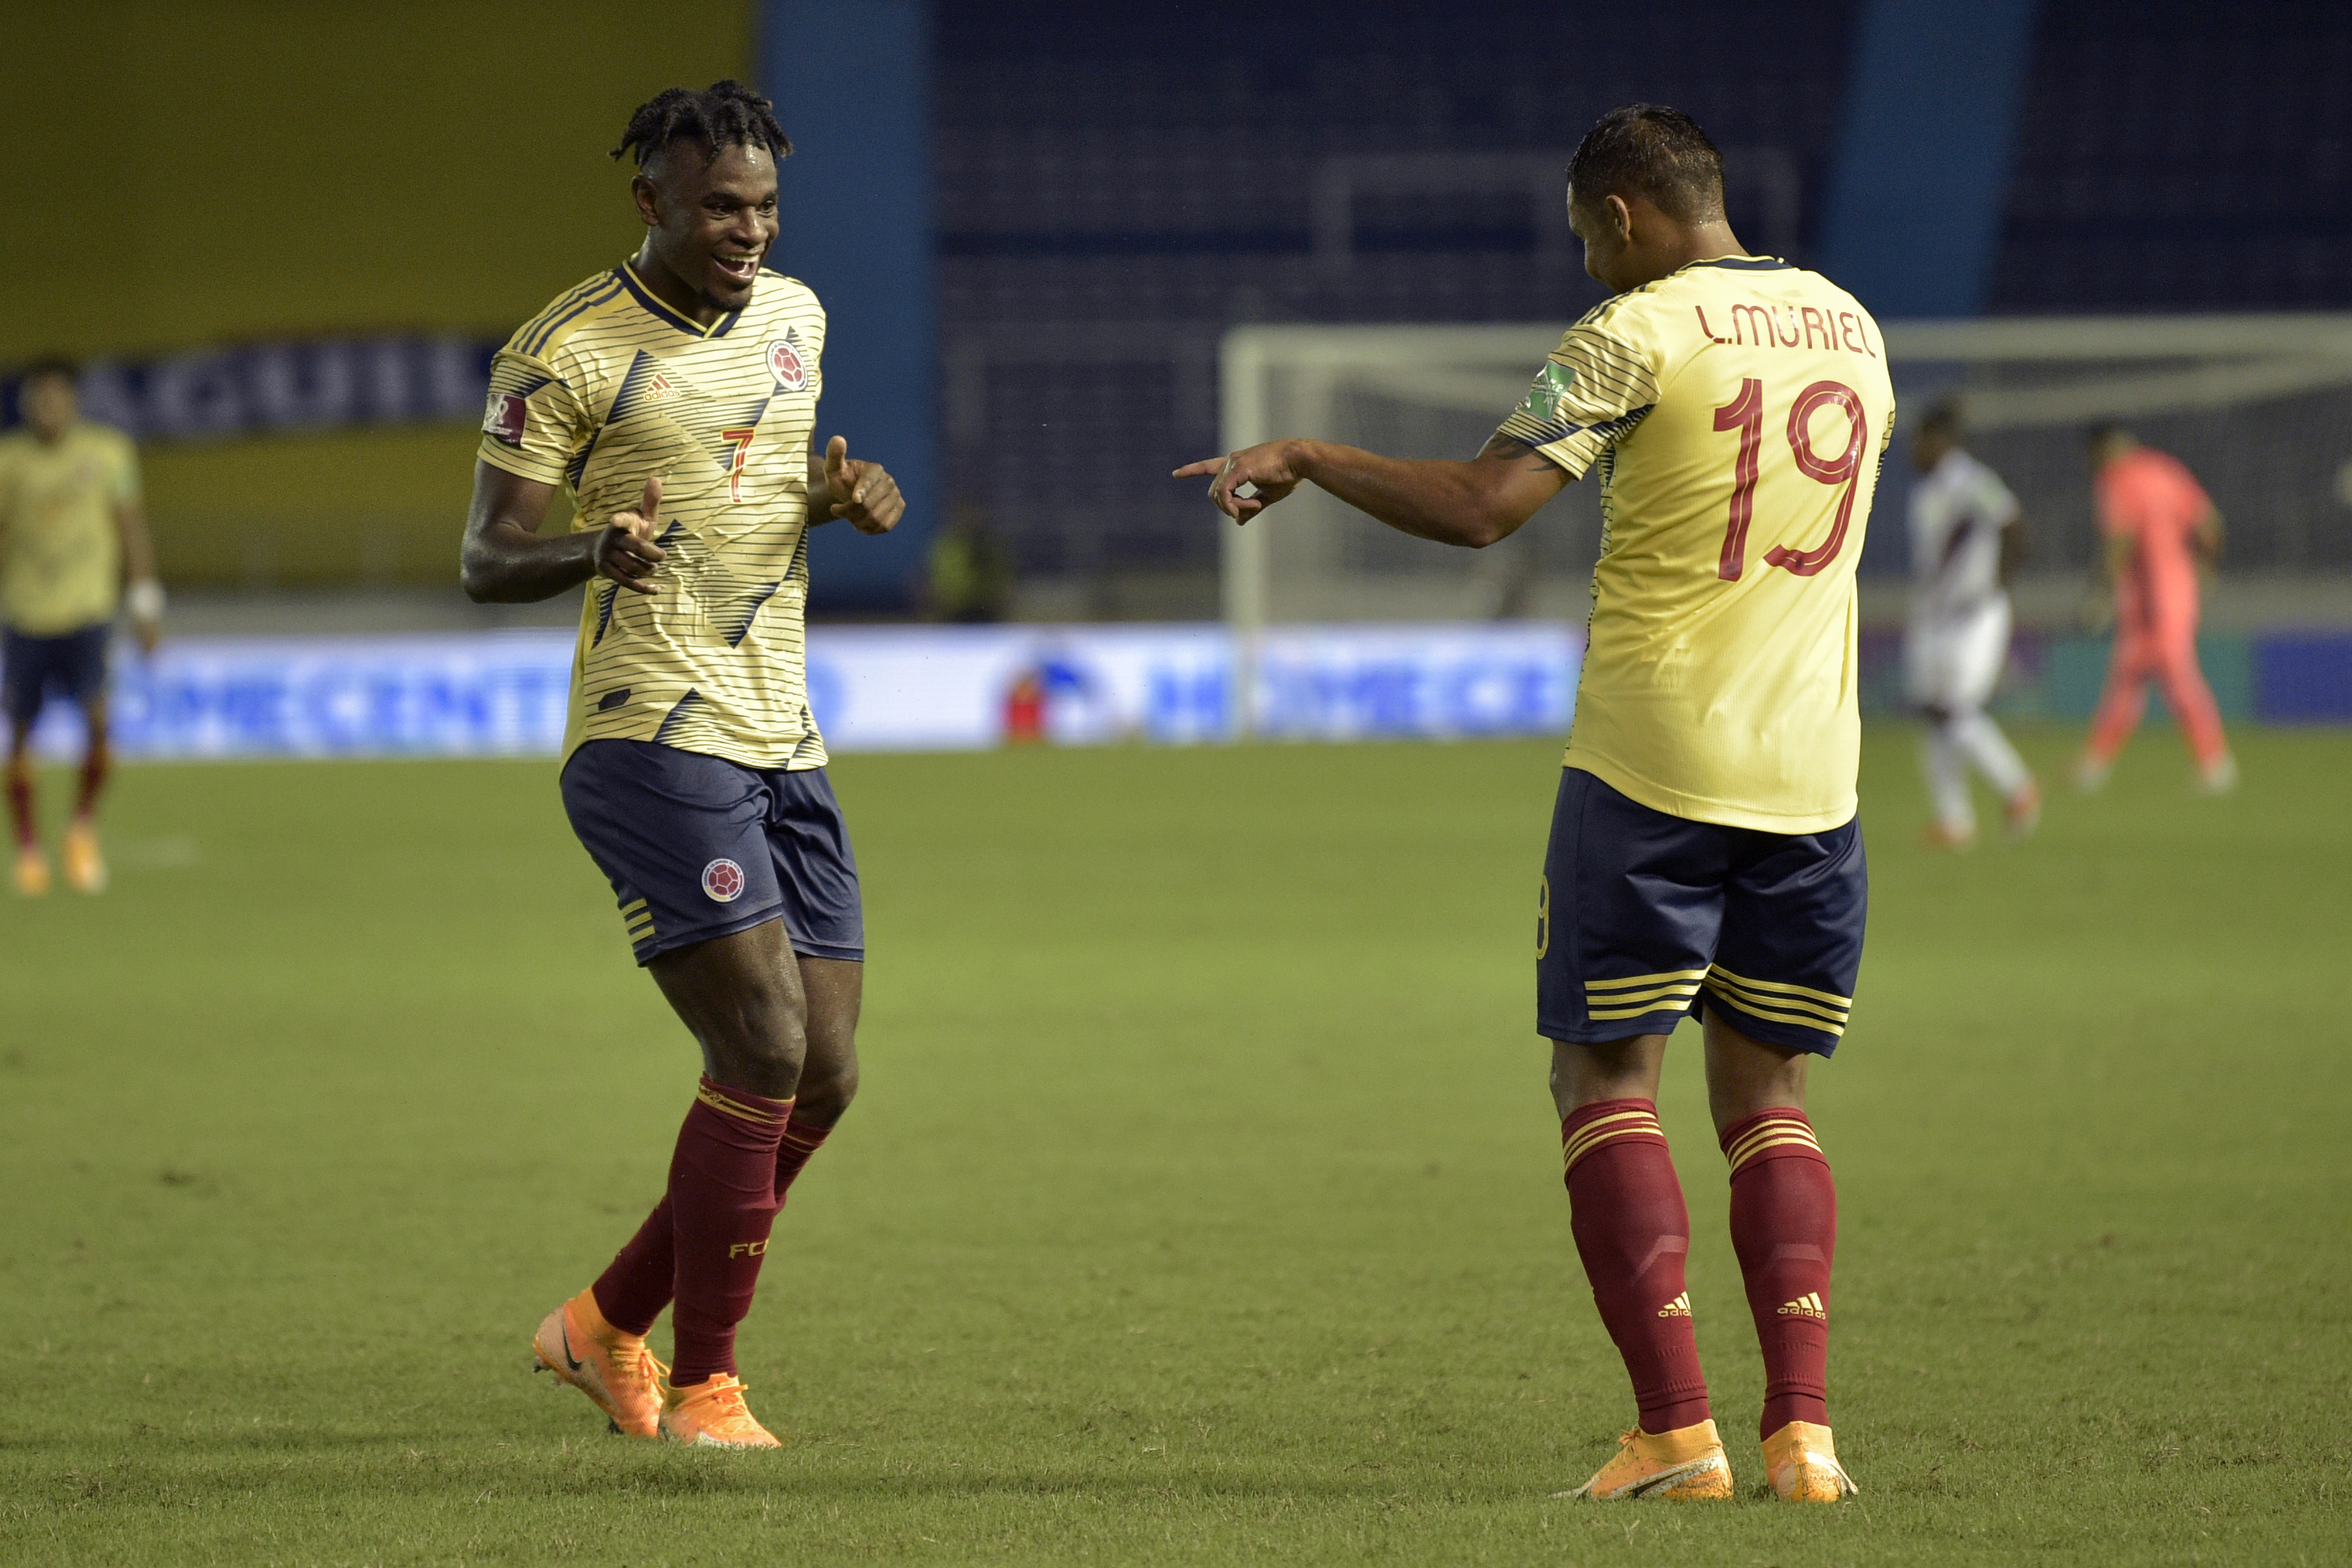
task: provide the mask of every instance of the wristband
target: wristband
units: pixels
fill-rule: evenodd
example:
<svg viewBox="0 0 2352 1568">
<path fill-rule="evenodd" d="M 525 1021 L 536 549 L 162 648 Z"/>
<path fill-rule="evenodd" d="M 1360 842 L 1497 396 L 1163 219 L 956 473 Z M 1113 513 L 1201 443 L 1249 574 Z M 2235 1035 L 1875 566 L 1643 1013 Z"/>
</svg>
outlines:
<svg viewBox="0 0 2352 1568">
<path fill-rule="evenodd" d="M 165 594 L 161 583 L 152 579 L 142 579 L 130 584 L 127 592 L 127 606 L 134 620 L 149 622 L 161 622 L 165 605 Z"/>
</svg>

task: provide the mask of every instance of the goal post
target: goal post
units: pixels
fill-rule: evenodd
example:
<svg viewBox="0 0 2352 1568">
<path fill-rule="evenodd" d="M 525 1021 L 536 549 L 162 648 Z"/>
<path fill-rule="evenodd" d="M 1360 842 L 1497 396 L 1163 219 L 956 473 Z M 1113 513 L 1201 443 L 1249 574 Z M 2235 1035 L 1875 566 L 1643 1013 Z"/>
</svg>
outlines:
<svg viewBox="0 0 2352 1568">
<path fill-rule="evenodd" d="M 1564 329 L 1559 325 L 1250 326 L 1229 331 L 1221 352 L 1221 429 L 1228 452 L 1286 434 L 1334 439 L 1403 456 L 1461 456 L 1475 453 L 1514 403 Z M 1302 486 L 1281 507 L 1248 526 L 1222 531 L 1222 607 L 1235 641 L 1237 694 L 1254 694 L 1265 631 L 1269 625 L 1407 621 L 1477 621 L 1538 615 L 1580 616 L 1589 554 L 1579 568 L 1567 565 L 1575 550 L 1539 550 L 1539 538 L 1581 528 L 1597 538 L 1597 508 L 1584 497 L 1549 509 L 1543 526 L 1487 552 L 1454 549 L 1380 529 L 1314 486 Z M 1252 701 L 1236 701 L 1237 729 L 1245 734 L 1256 727 Z"/>
<path fill-rule="evenodd" d="M 1883 335 L 1898 400 L 1897 441 L 1883 471 L 1864 570 L 1898 573 L 1907 565 L 1902 510 L 1910 478 L 1903 434 L 1935 402 L 1958 399 L 1968 444 L 2019 494 L 2034 530 L 2035 570 L 2082 572 L 2098 554 L 2084 439 L 2092 425 L 2115 421 L 2185 462 L 2213 496 L 2231 529 L 2227 570 L 2283 574 L 2352 573 L 2352 313 L 2008 319 L 1886 323 Z M 1310 486 L 1257 522 L 1223 533 L 1223 606 L 1248 675 L 1266 626 L 1307 622 L 1583 617 L 1599 536 L 1597 484 L 1574 485 L 1511 540 L 1485 551 L 1450 549 L 1380 528 Z M 1317 436 L 1406 457 L 1469 457 L 1519 401 L 1565 322 L 1475 325 L 1251 325 L 1230 329 L 1222 343 L 1222 434 L 1228 451 L 1282 435 Z"/>
<path fill-rule="evenodd" d="M 1524 395 L 1528 382 L 1565 329 L 1560 325 L 1505 324 L 1489 326 L 1255 326 L 1234 329 L 1224 339 L 1221 358 L 1221 435 L 1228 452 L 1286 434 L 1340 440 L 1408 456 L 1469 455 Z M 1350 509 L 1309 486 L 1296 493 L 1264 526 L 1225 530 L 1223 608 L 1236 628 L 1276 622 L 1351 620 L 1486 618 L 1476 555 L 1409 540 L 1402 552 L 1368 545 Z"/>
</svg>

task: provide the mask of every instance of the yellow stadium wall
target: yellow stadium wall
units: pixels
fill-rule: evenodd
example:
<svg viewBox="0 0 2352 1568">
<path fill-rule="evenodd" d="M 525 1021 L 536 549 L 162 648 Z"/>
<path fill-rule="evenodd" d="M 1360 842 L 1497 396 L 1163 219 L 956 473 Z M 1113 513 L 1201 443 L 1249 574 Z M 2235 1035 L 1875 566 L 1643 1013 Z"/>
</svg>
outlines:
<svg viewBox="0 0 2352 1568">
<path fill-rule="evenodd" d="M 570 285 L 629 253 L 640 230 L 627 203 L 625 170 L 606 159 L 632 107 L 664 87 L 750 75 L 753 6 L 743 0 L 667 9 L 583 0 L 499 5 L 403 0 L 397 5 L 28 1 L 0 24 L 0 121 L 11 163 L 9 221 L 0 225 L 0 368 L 50 351 L 128 358 L 239 340 L 449 331 L 499 338 Z M 446 426 L 152 444 L 142 454 L 154 528 L 167 581 L 226 587 L 376 582 L 451 584 L 476 440 L 468 427 Z"/>
</svg>

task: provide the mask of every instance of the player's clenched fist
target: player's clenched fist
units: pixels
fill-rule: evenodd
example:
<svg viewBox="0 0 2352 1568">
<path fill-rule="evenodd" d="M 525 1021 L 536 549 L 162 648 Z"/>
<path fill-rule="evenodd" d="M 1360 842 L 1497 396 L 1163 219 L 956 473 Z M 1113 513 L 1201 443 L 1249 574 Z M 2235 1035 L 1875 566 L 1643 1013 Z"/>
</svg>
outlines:
<svg viewBox="0 0 2352 1568">
<path fill-rule="evenodd" d="M 896 482 L 877 463 L 848 460 L 845 438 L 836 435 L 828 443 L 824 467 L 825 485 L 831 497 L 830 516 L 848 519 L 860 532 L 877 536 L 889 531 L 902 517 L 906 506 Z"/>
<path fill-rule="evenodd" d="M 1244 525 L 1255 514 L 1287 497 L 1305 477 L 1297 471 L 1295 441 L 1282 440 L 1247 448 L 1217 459 L 1203 460 L 1173 470 L 1174 477 L 1213 476 L 1209 497 L 1220 511 Z M 1252 489 L 1248 496 L 1239 493 L 1246 486 Z"/>
<path fill-rule="evenodd" d="M 662 481 L 658 476 L 647 478 L 638 508 L 616 513 L 599 534 L 592 549 L 595 574 L 643 594 L 659 592 L 650 579 L 667 552 L 655 541 L 659 531 L 658 509 L 662 493 Z"/>
</svg>

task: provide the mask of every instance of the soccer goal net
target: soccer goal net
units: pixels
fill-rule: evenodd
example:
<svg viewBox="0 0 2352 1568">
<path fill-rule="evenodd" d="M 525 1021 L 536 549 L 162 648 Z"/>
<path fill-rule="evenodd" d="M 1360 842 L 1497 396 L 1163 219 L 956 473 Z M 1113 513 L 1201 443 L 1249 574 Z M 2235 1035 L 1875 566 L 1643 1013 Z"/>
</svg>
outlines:
<svg viewBox="0 0 2352 1568">
<path fill-rule="evenodd" d="M 1904 430 L 1937 400 L 1959 400 L 1970 448 L 2005 477 L 2030 515 L 2037 570 L 2083 570 L 2097 551 L 2084 438 L 2093 425 L 2113 421 L 2186 461 L 2229 520 L 2229 570 L 2284 574 L 2352 572 L 2352 314 L 2007 319 L 1887 324 L 1884 331 L 1901 412 L 1879 493 L 1863 570 L 1899 574 L 1907 565 L 1901 510 L 1910 479 Z M 1283 434 L 1320 436 L 1408 458 L 1474 455 L 1513 406 L 1564 329 L 1559 323 L 1474 326 L 1251 326 L 1230 331 L 1222 347 L 1223 435 L 1229 450 Z M 1449 549 L 1383 529 L 1308 486 L 1260 523 L 1224 532 L 1223 590 L 1226 616 L 1244 633 L 1270 622 L 1582 616 L 1599 539 L 1598 483 L 1574 485 L 1515 538 L 1484 552 Z"/>
</svg>

